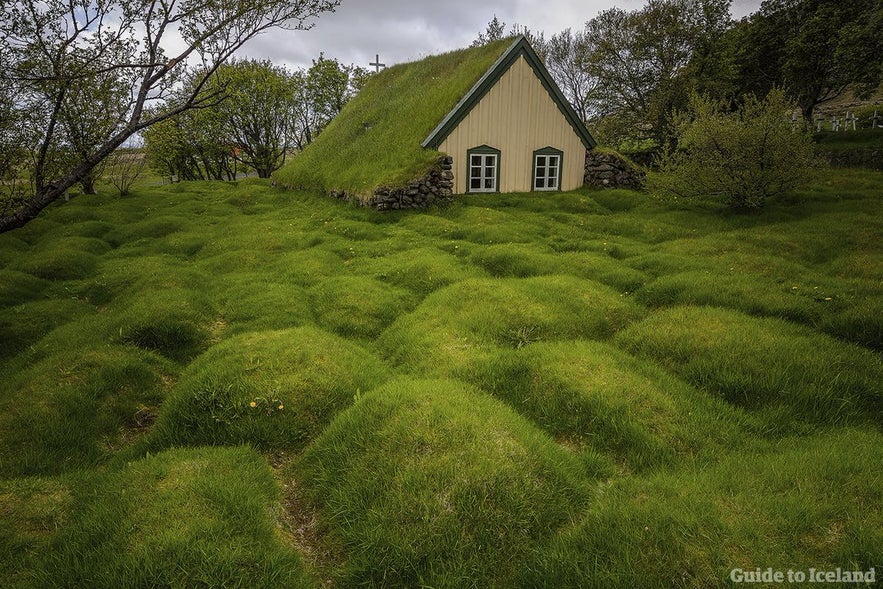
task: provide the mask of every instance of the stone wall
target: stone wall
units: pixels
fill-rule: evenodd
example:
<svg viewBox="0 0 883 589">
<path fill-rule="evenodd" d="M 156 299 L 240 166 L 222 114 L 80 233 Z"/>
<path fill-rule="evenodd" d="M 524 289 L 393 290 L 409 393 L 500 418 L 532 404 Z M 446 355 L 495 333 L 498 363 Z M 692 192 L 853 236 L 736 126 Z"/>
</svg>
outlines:
<svg viewBox="0 0 883 589">
<path fill-rule="evenodd" d="M 426 176 L 403 187 L 379 187 L 367 201 L 360 200 L 360 204 L 382 210 L 417 209 L 429 207 L 430 205 L 451 200 L 453 192 L 453 159 L 449 156 L 441 156 Z M 351 195 L 343 191 L 331 191 L 331 196 L 339 199 L 352 200 Z"/>
<path fill-rule="evenodd" d="M 883 170 L 883 149 L 879 148 L 861 148 L 838 151 L 817 148 L 817 154 L 824 159 L 833 167 L 855 167 L 866 168 L 876 170 Z"/>
<path fill-rule="evenodd" d="M 597 187 L 640 189 L 644 187 L 647 174 L 634 166 L 624 159 L 613 153 L 592 150 L 587 152 L 586 156 L 584 184 Z"/>
</svg>

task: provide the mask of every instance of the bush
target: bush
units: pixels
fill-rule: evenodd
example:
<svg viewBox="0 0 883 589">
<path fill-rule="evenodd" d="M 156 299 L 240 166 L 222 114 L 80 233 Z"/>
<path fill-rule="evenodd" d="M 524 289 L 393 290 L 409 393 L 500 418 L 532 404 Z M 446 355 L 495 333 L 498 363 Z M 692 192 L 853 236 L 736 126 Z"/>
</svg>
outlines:
<svg viewBox="0 0 883 589">
<path fill-rule="evenodd" d="M 810 172 L 816 165 L 812 139 L 808 130 L 795 130 L 784 115 L 789 106 L 780 90 L 772 90 L 763 101 L 749 94 L 736 112 L 728 112 L 726 103 L 697 95 L 691 98 L 689 109 L 676 124 L 677 148 L 668 147 L 657 161 L 661 172 L 654 180 L 655 188 L 664 193 L 681 197 L 707 197 L 723 200 L 730 208 L 747 210 L 762 208 L 768 198 L 792 190 L 810 180 Z"/>
</svg>

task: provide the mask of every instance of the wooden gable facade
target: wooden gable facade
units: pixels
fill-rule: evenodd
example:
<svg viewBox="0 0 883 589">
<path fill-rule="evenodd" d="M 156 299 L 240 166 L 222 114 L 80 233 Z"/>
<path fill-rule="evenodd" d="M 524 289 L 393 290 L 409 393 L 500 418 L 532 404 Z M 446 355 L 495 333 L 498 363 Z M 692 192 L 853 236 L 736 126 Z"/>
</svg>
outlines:
<svg viewBox="0 0 883 589">
<path fill-rule="evenodd" d="M 595 141 L 567 101 L 524 36 L 517 39 L 422 143 L 423 147 L 437 150 L 453 157 L 454 194 L 463 194 L 483 192 L 521 192 L 577 189 L 583 184 L 586 151 L 595 147 Z"/>
</svg>

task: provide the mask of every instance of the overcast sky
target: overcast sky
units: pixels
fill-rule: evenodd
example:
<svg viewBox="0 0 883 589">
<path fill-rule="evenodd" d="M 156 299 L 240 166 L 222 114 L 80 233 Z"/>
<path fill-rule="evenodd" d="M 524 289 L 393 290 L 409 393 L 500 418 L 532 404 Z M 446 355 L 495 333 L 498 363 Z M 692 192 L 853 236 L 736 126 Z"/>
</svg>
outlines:
<svg viewBox="0 0 883 589">
<path fill-rule="evenodd" d="M 330 58 L 367 67 L 379 52 L 381 61 L 389 65 L 405 62 L 467 46 L 483 31 L 495 14 L 506 26 L 507 32 L 513 24 L 526 26 L 533 31 L 544 31 L 547 37 L 567 28 L 578 29 L 601 11 L 616 6 L 630 11 L 642 7 L 646 0 L 502 0 L 492 3 L 470 0 L 343 0 L 336 12 L 322 15 L 310 31 L 273 31 L 253 40 L 242 49 L 241 57 L 268 58 L 278 64 L 293 67 L 309 66 L 321 51 Z M 738 19 L 758 9 L 761 0 L 733 0 L 731 12 Z"/>
</svg>

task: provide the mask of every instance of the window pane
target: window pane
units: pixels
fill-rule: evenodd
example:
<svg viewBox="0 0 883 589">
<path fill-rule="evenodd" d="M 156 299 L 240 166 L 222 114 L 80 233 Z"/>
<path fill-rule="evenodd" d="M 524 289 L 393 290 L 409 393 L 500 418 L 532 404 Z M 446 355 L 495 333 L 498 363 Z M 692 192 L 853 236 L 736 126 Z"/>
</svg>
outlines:
<svg viewBox="0 0 883 589">
<path fill-rule="evenodd" d="M 484 188 L 486 189 L 493 190 L 494 188 L 494 182 L 493 178 L 486 178 L 484 182 Z"/>
<path fill-rule="evenodd" d="M 546 165 L 546 156 L 537 156 L 536 163 L 536 164 L 538 168 L 547 166 Z"/>
<path fill-rule="evenodd" d="M 471 162 L 470 162 L 472 166 L 478 166 L 482 165 L 482 157 L 479 155 L 474 155 L 472 156 L 471 157 Z"/>
</svg>

